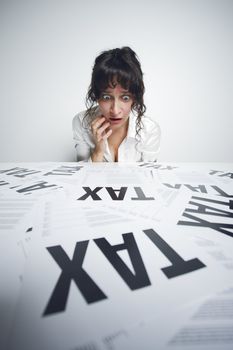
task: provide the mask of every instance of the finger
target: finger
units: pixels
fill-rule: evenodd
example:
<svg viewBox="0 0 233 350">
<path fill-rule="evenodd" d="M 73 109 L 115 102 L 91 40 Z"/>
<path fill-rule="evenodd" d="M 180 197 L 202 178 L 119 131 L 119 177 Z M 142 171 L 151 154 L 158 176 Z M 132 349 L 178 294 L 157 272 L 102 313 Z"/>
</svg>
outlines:
<svg viewBox="0 0 233 350">
<path fill-rule="evenodd" d="M 109 129 L 108 132 L 99 134 L 98 133 L 96 137 L 97 141 L 98 142 L 99 142 L 103 140 L 105 140 L 111 135 L 112 131 L 112 129 Z"/>
<path fill-rule="evenodd" d="M 95 119 L 91 124 L 92 128 L 94 129 L 92 130 L 95 130 L 101 126 L 104 122 L 105 121 L 105 117 L 99 117 Z"/>
<path fill-rule="evenodd" d="M 108 138 L 112 133 L 112 129 L 111 129 L 104 135 L 103 136 L 103 140 L 107 140 Z"/>
<path fill-rule="evenodd" d="M 91 125 L 93 125 L 93 126 L 97 124 L 98 125 L 99 124 L 100 125 L 105 119 L 105 117 L 103 116 L 99 117 L 97 117 L 92 121 Z"/>
<path fill-rule="evenodd" d="M 110 124 L 111 123 L 107 122 L 102 125 L 104 126 L 99 127 L 96 131 L 97 134 L 100 135 L 109 127 Z"/>
</svg>

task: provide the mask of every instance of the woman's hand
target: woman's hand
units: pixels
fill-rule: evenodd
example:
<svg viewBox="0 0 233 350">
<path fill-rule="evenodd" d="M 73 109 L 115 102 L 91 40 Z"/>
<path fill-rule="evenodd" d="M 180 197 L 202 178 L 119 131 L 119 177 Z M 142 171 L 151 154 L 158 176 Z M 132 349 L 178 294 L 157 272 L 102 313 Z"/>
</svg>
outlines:
<svg viewBox="0 0 233 350">
<path fill-rule="evenodd" d="M 111 124 L 105 120 L 107 119 L 103 116 L 98 116 L 91 124 L 91 128 L 94 139 L 95 144 L 95 148 L 93 152 L 91 157 L 93 162 L 94 161 L 99 162 L 103 161 L 103 157 L 105 149 L 105 142 L 111 134 L 112 133 L 112 129 L 108 129 L 110 125 Z"/>
</svg>

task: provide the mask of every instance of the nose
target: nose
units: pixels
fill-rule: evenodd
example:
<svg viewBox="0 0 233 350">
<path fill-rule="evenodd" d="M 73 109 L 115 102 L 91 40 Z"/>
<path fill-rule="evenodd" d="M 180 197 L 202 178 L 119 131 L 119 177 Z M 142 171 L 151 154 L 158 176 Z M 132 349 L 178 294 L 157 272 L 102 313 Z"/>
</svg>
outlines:
<svg viewBox="0 0 233 350">
<path fill-rule="evenodd" d="M 119 115 L 121 111 L 121 107 L 119 101 L 115 99 L 116 100 L 113 100 L 111 107 L 111 113 L 115 116 Z"/>
</svg>

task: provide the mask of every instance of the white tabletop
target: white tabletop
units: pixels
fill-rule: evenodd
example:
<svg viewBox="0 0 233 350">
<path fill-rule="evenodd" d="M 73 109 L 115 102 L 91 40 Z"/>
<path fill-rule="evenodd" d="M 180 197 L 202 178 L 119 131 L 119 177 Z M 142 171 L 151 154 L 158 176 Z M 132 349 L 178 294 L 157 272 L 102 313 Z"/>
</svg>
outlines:
<svg viewBox="0 0 233 350">
<path fill-rule="evenodd" d="M 12 163 L 0 163 L 0 274 L 1 280 L 0 303 L 0 349 L 7 349 L 128 349 L 232 349 L 233 345 L 233 199 L 233 163 L 100 163 L 68 162 Z"/>
</svg>

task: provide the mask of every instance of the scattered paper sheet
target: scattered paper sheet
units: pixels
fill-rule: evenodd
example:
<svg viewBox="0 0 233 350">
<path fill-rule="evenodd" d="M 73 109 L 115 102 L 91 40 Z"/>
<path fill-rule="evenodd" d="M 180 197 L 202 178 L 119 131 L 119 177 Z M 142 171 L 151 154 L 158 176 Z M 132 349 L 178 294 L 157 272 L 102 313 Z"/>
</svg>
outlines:
<svg viewBox="0 0 233 350">
<path fill-rule="evenodd" d="M 0 338 L 0 348 L 4 350 L 8 340 L 11 350 L 52 349 L 122 349 L 186 349 L 232 349 L 231 293 L 233 262 L 233 164 L 175 164 L 143 163 L 131 164 L 109 163 L 47 163 L 4 163 L 0 164 L 0 275 L 3 286 L 0 292 L 0 321 L 2 332 Z M 59 279 L 68 288 L 58 295 L 57 304 L 49 304 L 57 285 L 59 290 Z M 218 294 L 223 288 L 228 288 L 228 293 Z M 94 292 L 87 293 L 91 285 Z M 68 274 L 65 266 L 71 266 Z M 73 275 L 78 272 L 78 281 Z"/>
</svg>

